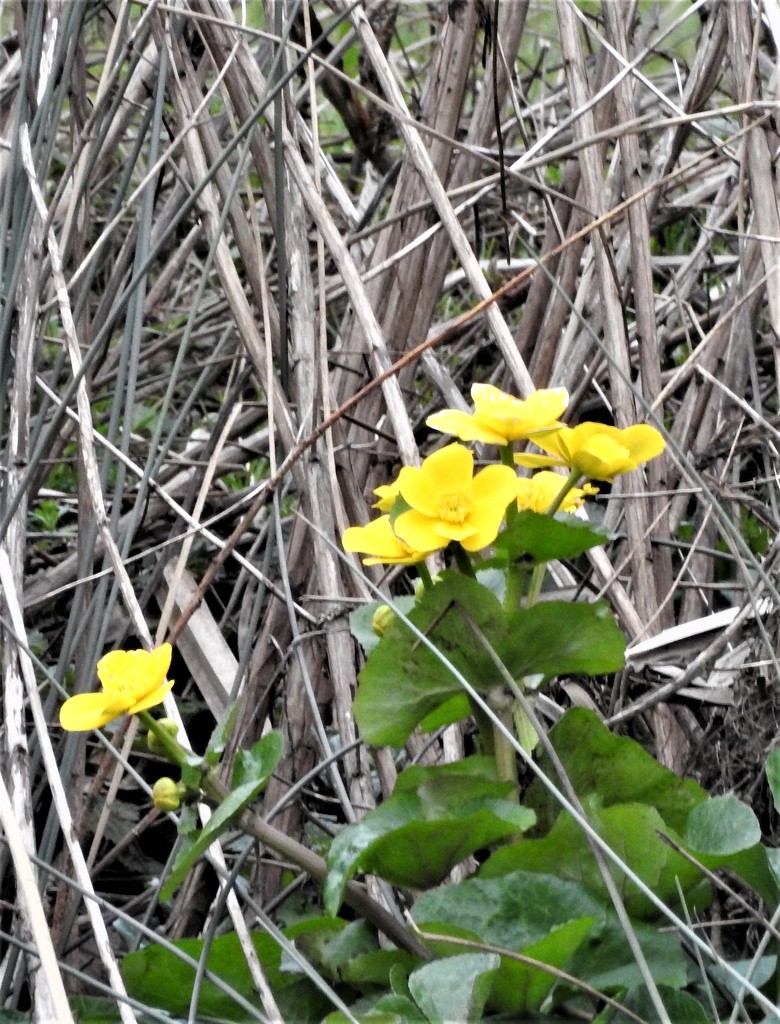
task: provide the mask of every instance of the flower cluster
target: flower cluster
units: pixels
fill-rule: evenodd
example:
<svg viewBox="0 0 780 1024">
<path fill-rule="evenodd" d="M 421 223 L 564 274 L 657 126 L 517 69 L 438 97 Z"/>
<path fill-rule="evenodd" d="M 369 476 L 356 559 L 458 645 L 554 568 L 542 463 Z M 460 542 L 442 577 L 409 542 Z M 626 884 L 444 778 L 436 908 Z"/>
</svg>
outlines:
<svg viewBox="0 0 780 1024">
<path fill-rule="evenodd" d="M 345 550 L 365 554 L 365 564 L 415 564 L 454 541 L 468 553 L 483 549 L 494 541 L 511 506 L 536 512 L 575 511 L 587 496 L 598 492 L 592 484 L 579 485 L 584 478 L 611 482 L 615 476 L 632 470 L 660 454 L 666 445 L 658 431 L 645 423 L 622 429 L 590 421 L 571 428 L 558 421 L 569 401 L 565 388 L 538 390 L 522 401 L 488 384 L 473 384 L 471 391 L 474 407 L 473 413 L 448 408 L 427 418 L 427 425 L 462 440 L 500 445 L 503 461 L 474 472 L 473 453 L 456 441 L 428 456 L 419 467 L 404 467 L 394 482 L 376 488 L 376 508 L 384 514 L 366 526 L 347 528 L 342 539 Z M 546 454 L 514 453 L 513 446 L 517 441 L 531 441 Z M 542 471 L 530 477 L 518 477 L 512 462 Z M 566 476 L 554 471 L 556 467 L 568 471 Z"/>
</svg>

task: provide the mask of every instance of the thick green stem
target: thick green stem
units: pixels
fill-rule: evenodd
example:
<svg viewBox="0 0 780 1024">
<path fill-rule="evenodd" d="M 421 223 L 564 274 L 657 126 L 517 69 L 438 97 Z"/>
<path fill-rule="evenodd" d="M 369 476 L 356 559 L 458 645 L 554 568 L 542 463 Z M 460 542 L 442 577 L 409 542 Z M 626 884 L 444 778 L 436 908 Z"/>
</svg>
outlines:
<svg viewBox="0 0 780 1024">
<path fill-rule="evenodd" d="M 460 544 L 456 543 L 454 547 L 455 560 L 459 570 L 466 576 L 475 577 L 475 572 L 472 563 L 466 551 Z"/>
<path fill-rule="evenodd" d="M 427 566 L 423 561 L 417 564 L 418 573 L 426 591 L 432 589 L 434 584 L 429 570 Z"/>
</svg>

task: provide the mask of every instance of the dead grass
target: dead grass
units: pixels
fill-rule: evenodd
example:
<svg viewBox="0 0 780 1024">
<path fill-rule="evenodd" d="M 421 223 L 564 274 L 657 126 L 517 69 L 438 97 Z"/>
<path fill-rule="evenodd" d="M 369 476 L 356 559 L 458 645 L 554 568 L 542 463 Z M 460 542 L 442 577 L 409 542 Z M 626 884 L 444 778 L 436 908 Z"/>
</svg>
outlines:
<svg viewBox="0 0 780 1024">
<path fill-rule="evenodd" d="M 346 615 L 370 594 L 365 579 L 338 546 L 342 528 L 367 518 L 370 489 L 434 444 L 422 422 L 431 409 L 465 402 L 472 380 L 489 380 L 523 396 L 534 386 L 567 386 L 571 418 L 598 417 L 621 425 L 645 418 L 668 431 L 669 455 L 597 503 L 616 543 L 581 569 L 584 593 L 605 592 L 630 640 L 661 639 L 617 681 L 587 695 L 603 713 L 652 744 L 662 763 L 701 774 L 708 753 L 722 769 L 712 791 L 737 787 L 749 801 L 776 730 L 776 573 L 780 221 L 777 186 L 777 21 L 744 2 L 642 4 L 545 2 L 499 3 L 498 46 L 490 47 L 493 4 L 307 4 L 262 30 L 241 25 L 242 5 L 213 0 L 188 5 L 64 4 L 42 2 L 2 10 L 2 277 L 0 391 L 5 452 L 2 499 L 2 586 L 4 761 L 0 1006 L 26 1011 L 34 987 L 34 1019 L 65 1021 L 60 966 L 69 991 L 91 991 L 94 978 L 121 996 L 117 959 L 145 923 L 171 938 L 202 932 L 217 886 L 212 869 L 197 870 L 171 905 L 161 909 L 147 881 L 163 870 L 173 828 L 149 808 L 148 791 L 162 766 L 132 748 L 132 728 L 121 727 L 106 741 L 61 733 L 55 723 L 63 692 L 90 688 L 103 650 L 173 637 L 177 701 L 195 750 L 236 694 L 239 710 L 232 748 L 249 743 L 272 721 L 286 736 L 285 757 L 265 797 L 279 827 L 298 836 L 308 824 L 351 820 L 376 801 L 372 770 L 391 785 L 393 759 L 361 748 L 350 709 L 358 663 Z M 260 859 L 251 886 L 262 905 L 277 898 L 282 872 Z M 731 608 L 745 609 L 735 625 L 694 624 L 683 644 L 669 629 Z M 429 756 L 457 756 L 459 737 L 449 732 Z M 398 576 L 368 571 L 375 584 L 402 589 Z M 744 713 L 756 742 L 744 769 Z M 766 702 L 745 699 L 744 681 L 764 687 Z M 314 771 L 335 749 L 344 749 L 337 765 Z M 12 860 L 10 822 L 23 826 Z M 138 1017 L 119 999 L 124 1022 Z"/>
</svg>

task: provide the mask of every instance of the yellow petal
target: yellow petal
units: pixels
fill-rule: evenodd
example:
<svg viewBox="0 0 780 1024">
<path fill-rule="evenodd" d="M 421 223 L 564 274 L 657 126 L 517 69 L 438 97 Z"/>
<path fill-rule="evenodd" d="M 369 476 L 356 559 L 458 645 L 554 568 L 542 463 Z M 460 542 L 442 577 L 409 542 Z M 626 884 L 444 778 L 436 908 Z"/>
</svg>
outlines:
<svg viewBox="0 0 780 1024">
<path fill-rule="evenodd" d="M 409 547 L 416 550 L 425 550 L 430 552 L 440 550 L 448 545 L 452 537 L 443 535 L 436 528 L 442 524 L 437 518 L 428 516 L 418 510 L 412 509 L 401 514 L 395 519 L 394 527 L 398 534 Z"/>
<path fill-rule="evenodd" d="M 86 731 L 100 727 L 123 713 L 123 708 L 117 709 L 110 702 L 103 692 L 78 694 L 66 700 L 60 708 L 59 718 L 61 727 L 68 731 Z"/>
<path fill-rule="evenodd" d="M 480 421 L 473 415 L 455 409 L 447 409 L 431 415 L 425 420 L 428 426 L 443 433 L 451 434 L 464 441 L 476 441 L 502 445 L 506 443 L 506 436 L 501 432 L 490 428 L 490 426 Z"/>
<path fill-rule="evenodd" d="M 638 424 L 625 429 L 623 433 L 626 445 L 629 449 L 634 460 L 638 465 L 649 461 L 662 453 L 665 449 L 666 443 L 659 431 L 647 424 Z"/>
<path fill-rule="evenodd" d="M 467 489 L 471 483 L 473 468 L 473 456 L 470 450 L 457 443 L 453 443 L 435 452 L 424 460 L 421 468 L 405 467 L 399 475 L 399 486 L 402 497 L 413 508 L 430 516 L 437 515 L 440 497 L 444 493 Z"/>
<path fill-rule="evenodd" d="M 367 554 L 370 558 L 364 560 L 367 565 L 386 563 L 387 564 L 413 564 L 422 560 L 427 556 L 428 550 L 416 550 L 402 541 L 391 526 L 389 514 L 380 517 L 363 527 L 349 527 L 342 536 L 342 544 L 345 550 Z M 443 543 L 438 543 L 435 547 L 443 547 Z"/>
<path fill-rule="evenodd" d="M 108 691 L 117 687 L 131 687 L 137 692 L 149 692 L 162 684 L 170 667 L 172 649 L 170 644 L 164 643 L 151 652 L 140 650 L 127 651 L 119 650 L 109 652 L 97 663 L 97 673 L 103 687 Z"/>
<path fill-rule="evenodd" d="M 534 454 L 532 453 L 521 453 L 514 456 L 514 460 L 517 464 L 527 468 L 543 468 L 561 466 L 567 465 L 563 460 L 558 457 Z"/>
<path fill-rule="evenodd" d="M 126 710 L 128 713 L 133 714 L 161 704 L 174 685 L 174 680 L 166 680 L 162 685 L 141 699 L 136 703 Z"/>
</svg>

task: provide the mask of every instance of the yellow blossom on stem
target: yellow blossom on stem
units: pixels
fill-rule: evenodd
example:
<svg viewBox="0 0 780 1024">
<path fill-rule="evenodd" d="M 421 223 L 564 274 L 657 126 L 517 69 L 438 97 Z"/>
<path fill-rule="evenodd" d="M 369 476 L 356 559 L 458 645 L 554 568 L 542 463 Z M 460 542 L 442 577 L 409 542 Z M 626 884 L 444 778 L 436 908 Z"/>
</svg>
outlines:
<svg viewBox="0 0 780 1024">
<path fill-rule="evenodd" d="M 403 541 L 417 549 L 432 550 L 446 546 L 451 541 L 457 541 L 466 551 L 476 551 L 490 544 L 496 538 L 507 507 L 517 495 L 517 477 L 513 469 L 502 465 L 490 465 L 473 475 L 473 453 L 461 444 L 453 443 L 435 452 L 424 460 L 421 467 L 404 467 L 399 474 L 399 491 L 409 508 L 394 519 L 393 529 Z"/>
<path fill-rule="evenodd" d="M 517 502 L 519 510 L 528 510 L 541 514 L 546 514 L 567 483 L 567 478 L 560 474 L 549 470 L 542 470 L 530 478 L 519 478 L 518 483 L 518 493 Z M 572 487 L 565 495 L 559 507 L 560 511 L 572 512 L 581 506 L 586 496 L 597 493 L 599 489 L 587 483 L 584 487 Z"/>
<path fill-rule="evenodd" d="M 108 653 L 97 663 L 97 672 L 102 688 L 100 692 L 78 694 L 65 701 L 60 710 L 60 725 L 68 731 L 85 731 L 100 727 L 122 714 L 134 714 L 160 704 L 173 686 L 173 681 L 166 678 L 171 663 L 172 649 L 170 644 L 165 643 L 152 651 L 136 650 L 130 651 L 116 650 Z"/>
<path fill-rule="evenodd" d="M 362 527 L 349 527 L 342 536 L 342 544 L 345 550 L 370 555 L 362 561 L 367 565 L 382 564 L 415 564 L 424 560 L 432 551 L 445 546 L 447 542 L 442 540 L 433 548 L 423 551 L 414 549 L 398 537 L 391 526 L 389 515 L 384 515 Z"/>
<path fill-rule="evenodd" d="M 516 440 L 533 437 L 536 433 L 559 427 L 558 417 L 562 414 L 568 403 L 568 394 L 565 388 L 536 390 L 525 400 L 518 399 L 489 384 L 476 383 L 470 388 L 475 410 L 472 414 L 453 409 L 446 409 L 428 417 L 426 424 L 436 430 L 453 435 L 464 441 L 477 441 L 505 446 Z"/>
<path fill-rule="evenodd" d="M 662 453 L 666 443 L 657 429 L 642 423 L 622 429 L 594 422 L 584 422 L 573 428 L 564 426 L 552 433 L 534 438 L 534 443 L 549 454 L 539 455 L 522 453 L 515 455 L 515 461 L 521 465 L 532 468 L 564 466 L 588 478 L 611 482 L 615 476 L 631 471 Z"/>
</svg>

